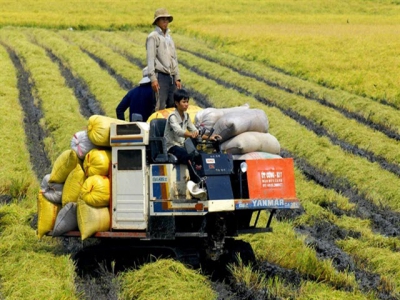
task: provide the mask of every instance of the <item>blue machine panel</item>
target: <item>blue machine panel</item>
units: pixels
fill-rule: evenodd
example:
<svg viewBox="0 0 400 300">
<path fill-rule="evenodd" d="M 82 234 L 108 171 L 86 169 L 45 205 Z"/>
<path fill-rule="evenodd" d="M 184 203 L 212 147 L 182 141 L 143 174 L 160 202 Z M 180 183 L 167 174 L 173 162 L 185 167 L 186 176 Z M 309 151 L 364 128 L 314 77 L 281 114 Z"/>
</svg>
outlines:
<svg viewBox="0 0 400 300">
<path fill-rule="evenodd" d="M 216 175 L 228 175 L 232 173 L 233 165 L 231 156 L 227 154 L 217 153 L 205 154 L 207 153 L 201 153 L 201 160 L 202 168 L 199 172 L 201 176 Z"/>
</svg>

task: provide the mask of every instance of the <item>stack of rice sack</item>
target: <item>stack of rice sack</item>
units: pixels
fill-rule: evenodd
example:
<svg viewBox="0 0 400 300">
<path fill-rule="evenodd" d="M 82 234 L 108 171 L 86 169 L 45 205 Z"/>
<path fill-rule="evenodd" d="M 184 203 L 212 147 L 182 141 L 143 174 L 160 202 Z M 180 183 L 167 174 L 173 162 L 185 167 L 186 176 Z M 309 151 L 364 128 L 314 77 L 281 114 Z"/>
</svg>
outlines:
<svg viewBox="0 0 400 300">
<path fill-rule="evenodd" d="M 213 133 L 221 136 L 221 150 L 225 151 L 232 154 L 243 154 L 255 152 L 265 152 L 273 154 L 280 154 L 280 145 L 277 139 L 268 132 L 269 126 L 269 121 L 264 111 L 259 109 L 250 109 L 248 105 L 222 109 L 210 108 L 205 109 L 197 113 L 195 117 L 195 124 L 198 128 L 202 126 L 209 130 L 212 128 L 215 129 Z"/>
<path fill-rule="evenodd" d="M 109 168 L 111 161 L 110 134 L 110 123 L 126 123 L 125 121 L 98 115 L 94 115 L 89 118 L 87 130 L 76 132 L 71 140 L 71 149 L 65 151 L 55 160 L 51 173 L 46 175 L 43 179 L 38 197 L 38 229 L 37 233 L 39 238 L 51 231 L 53 236 L 59 236 L 71 230 L 80 230 L 82 241 L 99 231 L 108 231 L 110 227 L 110 214 L 109 210 L 110 194 Z"/>
</svg>

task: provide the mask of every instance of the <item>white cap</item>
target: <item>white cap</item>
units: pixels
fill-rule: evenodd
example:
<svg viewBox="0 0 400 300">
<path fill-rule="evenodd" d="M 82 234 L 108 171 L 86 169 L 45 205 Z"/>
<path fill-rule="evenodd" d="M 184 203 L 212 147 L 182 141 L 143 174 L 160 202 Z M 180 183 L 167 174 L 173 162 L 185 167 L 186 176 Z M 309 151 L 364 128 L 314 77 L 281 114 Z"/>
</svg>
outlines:
<svg viewBox="0 0 400 300">
<path fill-rule="evenodd" d="M 150 78 L 148 76 L 148 67 L 146 67 L 142 70 L 143 76 L 144 77 L 140 80 L 139 85 L 141 84 L 148 83 L 150 82 Z"/>
</svg>

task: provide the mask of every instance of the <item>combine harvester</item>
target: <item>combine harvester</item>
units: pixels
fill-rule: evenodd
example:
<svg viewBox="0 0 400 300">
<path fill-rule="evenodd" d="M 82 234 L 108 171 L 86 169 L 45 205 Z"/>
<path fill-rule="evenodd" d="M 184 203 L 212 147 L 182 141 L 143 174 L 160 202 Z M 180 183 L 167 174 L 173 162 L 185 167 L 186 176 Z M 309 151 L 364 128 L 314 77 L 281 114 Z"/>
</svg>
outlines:
<svg viewBox="0 0 400 300">
<path fill-rule="evenodd" d="M 109 140 L 111 151 L 111 158 L 108 177 L 110 181 L 110 194 L 109 209 L 110 221 L 108 230 L 94 233 L 90 238 L 100 239 L 109 245 L 128 245 L 138 250 L 155 249 L 159 252 L 165 251 L 184 261 L 199 259 L 218 261 L 235 253 L 251 249 L 249 244 L 235 238 L 242 234 L 255 234 L 272 231 L 271 224 L 272 219 L 277 210 L 297 209 L 301 205 L 296 197 L 293 159 L 261 152 L 253 152 L 245 154 L 231 154 L 221 150 L 221 141 L 200 141 L 196 139 L 187 139 L 185 145 L 193 159 L 191 165 L 176 164 L 174 157 L 167 153 L 163 136 L 166 119 L 154 119 L 149 122 L 110 123 Z M 267 221 L 264 227 L 259 227 L 259 217 L 262 210 L 267 212 Z M 63 237 L 81 237 L 80 230 L 64 232 Z M 190 166 L 198 178 L 188 178 Z M 52 235 L 51 230 L 47 235 Z"/>
</svg>

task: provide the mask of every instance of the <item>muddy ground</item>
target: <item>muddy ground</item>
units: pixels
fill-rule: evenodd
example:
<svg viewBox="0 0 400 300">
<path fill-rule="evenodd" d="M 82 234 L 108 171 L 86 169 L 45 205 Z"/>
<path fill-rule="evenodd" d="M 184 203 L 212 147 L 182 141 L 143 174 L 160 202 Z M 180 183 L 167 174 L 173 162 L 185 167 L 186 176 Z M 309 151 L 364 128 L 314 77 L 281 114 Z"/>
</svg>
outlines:
<svg viewBox="0 0 400 300">
<path fill-rule="evenodd" d="M 332 189 L 348 197 L 356 206 L 355 210 L 348 212 L 342 211 L 333 203 L 324 203 L 324 207 L 339 216 L 345 214 L 371 220 L 374 230 L 384 235 L 391 236 L 399 236 L 400 215 L 382 207 L 378 207 L 371 203 L 345 180 L 336 178 L 319 170 L 308 164 L 306 160 L 294 156 L 283 149 L 281 155 L 285 157 L 293 157 L 296 165 L 309 179 L 326 188 Z M 306 242 L 309 246 L 314 248 L 321 259 L 330 259 L 338 271 L 348 270 L 354 272 L 361 290 L 366 292 L 370 290 L 379 291 L 378 299 L 394 299 L 388 290 L 382 289 L 381 278 L 380 274 L 374 274 L 359 268 L 353 258 L 336 246 L 335 241 L 349 237 L 360 237 L 360 232 L 348 232 L 326 221 L 321 221 L 312 227 L 302 226 L 296 229 L 299 233 L 307 236 Z M 40 127 L 40 120 L 43 116 L 40 106 L 40 98 L 34 101 L 33 82 L 28 71 L 24 69 L 23 63 L 11 48 L 6 47 L 18 73 L 18 79 L 19 99 L 25 115 L 24 121 L 32 167 L 39 181 L 51 171 L 51 163 L 44 149 L 43 139 L 48 133 Z M 123 258 L 118 253 L 117 257 L 96 255 L 87 256 L 82 244 L 70 239 L 64 240 L 65 249 L 77 262 L 77 273 L 80 277 L 76 283 L 78 290 L 84 293 L 86 299 L 117 299 L 118 288 L 113 281 L 116 275 L 115 270 L 111 270 L 110 264 L 113 259 Z M 87 118 L 94 114 L 104 114 L 99 103 L 89 90 L 82 79 L 76 78 L 73 74 L 50 49 L 46 49 L 49 57 L 59 66 L 61 74 L 64 76 L 66 85 L 73 89 L 80 105 L 80 113 Z M 212 271 L 208 274 L 212 280 L 212 286 L 219 295 L 219 299 L 272 299 L 267 290 L 252 290 L 234 281 L 224 269 L 220 269 L 218 277 Z M 298 288 L 302 280 L 318 280 L 315 278 L 305 277 L 293 270 L 285 269 L 265 261 L 257 261 L 254 265 L 255 270 L 260 271 L 268 277 L 276 276 Z M 383 167 L 400 174 L 396 166 L 391 166 L 372 154 L 360 151 L 353 146 L 342 142 L 333 137 L 329 137 L 333 141 L 348 151 L 364 157 L 372 161 L 379 161 Z M 116 78 L 122 87 L 128 91 L 133 85 L 127 80 L 120 77 L 103 61 L 92 54 L 86 51 L 98 64 Z M 321 135 L 330 136 L 321 127 L 306 120 L 302 120 L 295 112 L 286 111 L 287 114 L 311 130 Z M 203 73 L 191 66 L 187 66 L 199 74 L 213 80 L 228 88 L 234 88 L 243 93 L 248 93 L 239 88 Z M 282 212 L 277 214 L 276 219 L 294 219 L 304 212 L 300 211 Z M 203 107 L 211 106 L 206 97 L 197 92 L 192 90 L 193 98 Z M 126 56 L 131 62 L 144 67 L 137 58 Z M 0 200 L 5 203 L 10 200 L 10 195 L 1 195 Z M 275 105 L 267 99 L 257 99 L 267 105 Z"/>
</svg>

